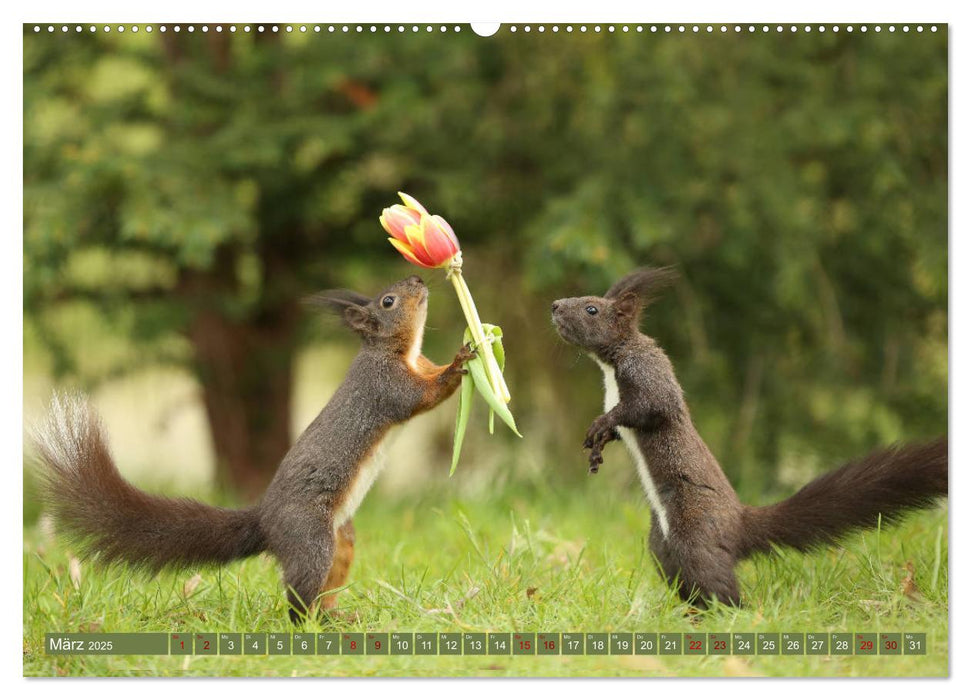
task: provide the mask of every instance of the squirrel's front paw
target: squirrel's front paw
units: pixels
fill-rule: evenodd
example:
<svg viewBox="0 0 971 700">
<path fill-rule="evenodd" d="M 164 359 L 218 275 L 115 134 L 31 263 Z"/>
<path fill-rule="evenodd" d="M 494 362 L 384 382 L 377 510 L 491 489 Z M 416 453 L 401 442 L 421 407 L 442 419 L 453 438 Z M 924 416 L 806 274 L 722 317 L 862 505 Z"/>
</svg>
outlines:
<svg viewBox="0 0 971 700">
<path fill-rule="evenodd" d="M 596 448 L 591 450 L 589 457 L 589 473 L 594 474 L 598 473 L 599 467 L 603 462 L 602 454 L 600 448 Z"/>
<path fill-rule="evenodd" d="M 472 349 L 469 345 L 463 345 L 457 353 L 453 361 L 453 365 L 459 367 L 477 356 L 477 351 Z"/>
<path fill-rule="evenodd" d="M 584 443 L 585 448 L 598 450 L 611 441 L 619 438 L 617 431 L 612 419 L 606 414 L 598 417 L 589 428 Z"/>
<path fill-rule="evenodd" d="M 591 450 L 589 457 L 589 470 L 591 474 L 599 472 L 599 467 L 603 462 L 602 449 L 608 442 L 620 438 L 612 419 L 606 414 L 598 417 L 593 423 L 588 431 L 583 447 Z"/>
</svg>

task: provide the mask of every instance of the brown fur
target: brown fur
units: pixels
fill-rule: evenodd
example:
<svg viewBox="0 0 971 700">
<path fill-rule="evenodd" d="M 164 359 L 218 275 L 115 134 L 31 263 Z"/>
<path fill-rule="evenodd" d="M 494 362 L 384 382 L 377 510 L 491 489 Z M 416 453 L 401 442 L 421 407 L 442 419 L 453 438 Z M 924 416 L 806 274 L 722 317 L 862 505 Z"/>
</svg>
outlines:
<svg viewBox="0 0 971 700">
<path fill-rule="evenodd" d="M 329 591 L 335 591 L 344 585 L 347 580 L 354 556 L 355 538 L 355 531 L 351 520 L 337 530 L 336 548 L 334 559 L 321 591 L 325 593 L 321 600 L 321 607 L 326 610 L 331 610 L 337 607 L 337 593 L 326 594 Z"/>
<path fill-rule="evenodd" d="M 612 372 L 620 396 L 617 405 L 593 421 L 586 438 L 591 472 L 595 472 L 603 460 L 602 451 L 606 444 L 621 437 L 620 429 L 631 429 L 633 446 L 644 459 L 660 512 L 652 508 L 651 550 L 667 580 L 677 584 L 680 595 L 699 604 L 712 599 L 733 605 L 741 602 L 733 567 L 738 561 L 754 553 L 770 551 L 774 544 L 804 550 L 834 542 L 852 529 L 874 526 L 880 517 L 889 523 L 911 509 L 930 506 L 949 491 L 947 440 L 884 449 L 821 476 L 782 503 L 760 508 L 743 505 L 693 424 L 688 407 L 670 361 L 655 341 L 637 329 L 641 311 L 674 276 L 669 270 L 639 269 L 618 282 L 604 297 L 592 296 L 558 300 L 552 304 L 553 321 L 562 338 L 586 350 Z"/>
</svg>

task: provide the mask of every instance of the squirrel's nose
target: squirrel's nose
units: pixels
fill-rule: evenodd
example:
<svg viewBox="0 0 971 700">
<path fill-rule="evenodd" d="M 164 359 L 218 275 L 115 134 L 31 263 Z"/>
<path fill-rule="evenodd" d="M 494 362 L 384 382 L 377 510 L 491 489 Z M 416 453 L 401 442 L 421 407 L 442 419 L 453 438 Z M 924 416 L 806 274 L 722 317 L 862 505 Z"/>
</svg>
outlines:
<svg viewBox="0 0 971 700">
<path fill-rule="evenodd" d="M 560 303 L 559 301 L 553 301 L 551 307 L 551 312 L 555 313 L 557 310 Z"/>
<path fill-rule="evenodd" d="M 409 282 L 417 284 L 421 284 L 424 285 L 423 279 L 419 276 L 417 275 L 413 275 L 408 278 Z"/>
</svg>

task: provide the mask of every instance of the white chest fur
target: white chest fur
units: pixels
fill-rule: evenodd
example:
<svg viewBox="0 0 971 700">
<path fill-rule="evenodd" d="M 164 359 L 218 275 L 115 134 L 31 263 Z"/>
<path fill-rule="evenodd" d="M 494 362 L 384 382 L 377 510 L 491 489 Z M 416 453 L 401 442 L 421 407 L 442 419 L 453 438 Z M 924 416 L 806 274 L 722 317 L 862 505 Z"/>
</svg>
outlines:
<svg viewBox="0 0 971 700">
<path fill-rule="evenodd" d="M 361 466 L 345 497 L 334 516 L 334 526 L 335 530 L 344 524 L 347 520 L 351 519 L 386 463 L 380 444 L 378 445 L 367 460 Z"/>
<path fill-rule="evenodd" d="M 651 477 L 646 460 L 638 443 L 634 431 L 629 428 L 619 427 L 618 432 L 633 460 L 652 511 L 656 516 L 664 538 L 668 537 L 669 527 L 666 511 Z M 594 358 L 603 372 L 605 393 L 604 408 L 605 414 L 620 402 L 619 390 L 615 375 L 614 368 Z"/>
</svg>

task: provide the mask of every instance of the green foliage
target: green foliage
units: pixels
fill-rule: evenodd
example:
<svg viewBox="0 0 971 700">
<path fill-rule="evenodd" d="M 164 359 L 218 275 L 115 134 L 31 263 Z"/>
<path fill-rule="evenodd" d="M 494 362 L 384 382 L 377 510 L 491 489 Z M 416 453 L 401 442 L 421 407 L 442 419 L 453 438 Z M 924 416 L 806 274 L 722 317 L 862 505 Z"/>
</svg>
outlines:
<svg viewBox="0 0 971 700">
<path fill-rule="evenodd" d="M 731 472 L 758 488 L 763 467 L 811 455 L 845 457 L 886 441 L 920 438 L 945 430 L 947 410 L 947 33 L 747 35 L 509 34 L 486 39 L 463 33 L 222 35 L 103 34 L 24 35 L 25 301 L 29 320 L 64 370 L 76 368 L 71 335 L 61 330 L 53 307 L 78 298 L 97 305 L 114 331 L 140 344 L 138 358 L 188 361 L 192 351 L 168 341 L 205 308 L 245 324 L 283 313 L 280 306 L 318 287 L 343 284 L 371 289 L 408 272 L 386 248 L 376 217 L 392 192 L 403 188 L 449 219 L 462 240 L 476 290 L 500 286 L 488 315 L 505 327 L 520 421 L 558 421 L 574 435 L 599 408 L 593 379 L 551 353 L 552 334 L 540 332 L 551 297 L 602 291 L 614 277 L 639 264 L 675 264 L 683 275 L 673 294 L 653 309 L 646 327 L 669 349 L 702 432 Z M 555 387 L 552 398 L 532 389 L 545 381 Z M 544 365 L 516 366 L 528 357 Z"/>
</svg>

